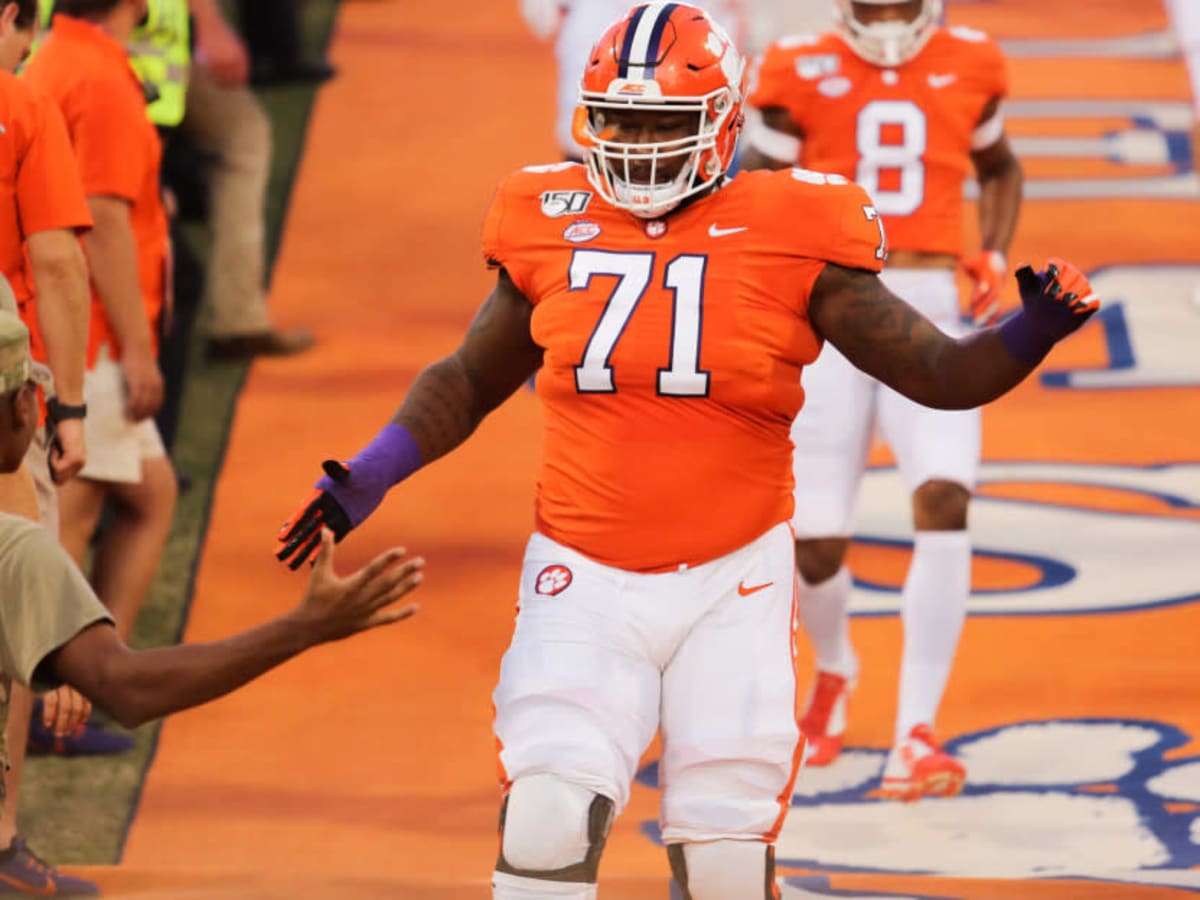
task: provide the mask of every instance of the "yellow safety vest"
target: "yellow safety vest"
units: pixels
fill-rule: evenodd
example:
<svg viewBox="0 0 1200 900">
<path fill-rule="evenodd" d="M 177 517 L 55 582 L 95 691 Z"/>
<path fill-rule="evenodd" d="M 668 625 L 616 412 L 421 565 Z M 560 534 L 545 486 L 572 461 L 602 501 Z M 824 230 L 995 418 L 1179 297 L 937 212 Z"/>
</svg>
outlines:
<svg viewBox="0 0 1200 900">
<path fill-rule="evenodd" d="M 184 116 L 186 92 L 191 61 L 189 19 L 186 0 L 149 0 L 147 19 L 132 35 L 129 48 L 132 66 L 148 90 L 157 89 L 157 95 L 148 105 L 148 117 L 157 125 L 167 127 L 178 125 Z"/>
<path fill-rule="evenodd" d="M 184 116 L 187 85 L 191 60 L 189 15 L 186 0 L 148 0 L 148 14 L 145 22 L 134 31 L 128 48 L 132 67 L 146 88 L 148 117 L 156 126 L 170 127 L 178 125 Z M 54 0 L 39 0 L 39 12 L 43 29 L 50 24 Z"/>
</svg>

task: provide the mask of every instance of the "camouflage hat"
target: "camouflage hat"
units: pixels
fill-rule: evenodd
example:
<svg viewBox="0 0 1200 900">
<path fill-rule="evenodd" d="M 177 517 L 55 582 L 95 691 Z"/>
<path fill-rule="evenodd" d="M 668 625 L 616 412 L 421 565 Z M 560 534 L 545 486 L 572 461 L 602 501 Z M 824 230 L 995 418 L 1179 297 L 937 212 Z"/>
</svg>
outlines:
<svg viewBox="0 0 1200 900">
<path fill-rule="evenodd" d="M 32 380 L 40 384 L 47 399 L 54 394 L 53 378 L 47 366 L 32 361 L 30 353 L 30 336 L 28 328 L 20 318 L 16 301 L 7 279 L 0 273 L 0 393 L 6 393 Z"/>
</svg>

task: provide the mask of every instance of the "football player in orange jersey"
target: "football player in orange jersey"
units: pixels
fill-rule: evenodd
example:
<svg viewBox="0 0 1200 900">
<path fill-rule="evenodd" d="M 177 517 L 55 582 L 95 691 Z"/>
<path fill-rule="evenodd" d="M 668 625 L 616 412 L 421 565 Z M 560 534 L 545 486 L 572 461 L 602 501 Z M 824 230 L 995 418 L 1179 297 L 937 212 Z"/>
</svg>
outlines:
<svg viewBox="0 0 1200 900">
<path fill-rule="evenodd" d="M 753 172 L 726 180 L 742 121 L 744 63 L 725 33 L 695 6 L 658 2 L 637 6 L 605 32 L 588 56 L 575 125 L 587 161 L 520 169 L 501 184 L 484 224 L 483 252 L 498 278 L 457 351 L 421 371 L 392 420 L 349 462 L 324 461 L 325 476 L 279 533 L 278 558 L 297 568 L 315 548 L 322 525 L 341 538 L 371 515 L 389 488 L 466 441 L 482 419 L 536 372 L 545 423 L 535 514 L 520 581 L 518 619 L 493 698 L 504 794 L 493 898 L 595 898 L 598 864 L 612 820 L 626 804 L 640 755 L 661 728 L 661 830 L 674 878 L 692 900 L 777 897 L 772 846 L 790 803 L 803 745 L 796 714 L 795 631 L 797 627 L 789 428 L 805 397 L 799 375 L 827 340 L 874 377 L 927 405 L 967 409 L 999 396 L 1023 379 L 1046 353 L 1098 307 L 1084 276 L 1064 261 L 1018 272 L 1025 309 L 1004 326 L 953 339 L 888 290 L 877 276 L 886 252 L 876 210 L 866 192 L 844 178 L 800 170 Z"/>
<path fill-rule="evenodd" d="M 882 279 L 949 335 L 962 334 L 954 273 L 962 252 L 963 179 L 972 169 L 980 184 L 979 223 L 983 249 L 961 263 L 975 281 L 970 307 L 976 326 L 993 322 L 1021 198 L 1022 172 L 1005 136 L 999 102 L 1006 91 L 1005 66 L 1000 50 L 979 31 L 939 27 L 941 0 L 837 0 L 835 32 L 778 41 L 764 52 L 748 102 L 760 112 L 749 130 L 748 168 L 779 168 L 795 164 L 856 179 L 871 194 L 888 233 L 889 255 Z M 902 594 L 904 638 L 893 746 L 883 772 L 882 793 L 905 799 L 958 793 L 965 778 L 965 768 L 938 745 L 932 730 L 961 632 L 970 586 L 971 550 L 966 518 L 980 458 L 980 412 L 929 410 L 859 370 L 832 346 L 804 375 L 812 398 L 793 424 L 797 566 L 804 583 L 801 617 L 816 649 L 818 672 L 801 726 L 810 743 L 809 764 L 828 765 L 841 750 L 847 702 L 858 669 L 847 622 L 852 579 L 845 562 L 857 493 L 876 423 L 892 449 L 912 497 L 915 549 Z"/>
</svg>

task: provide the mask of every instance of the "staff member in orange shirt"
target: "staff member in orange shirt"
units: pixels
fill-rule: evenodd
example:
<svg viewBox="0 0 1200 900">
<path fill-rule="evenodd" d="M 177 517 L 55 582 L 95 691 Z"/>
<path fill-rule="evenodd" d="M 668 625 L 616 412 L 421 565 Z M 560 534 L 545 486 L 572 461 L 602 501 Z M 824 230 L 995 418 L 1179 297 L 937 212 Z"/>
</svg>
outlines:
<svg viewBox="0 0 1200 900">
<path fill-rule="evenodd" d="M 21 315 L 31 330 L 34 361 L 48 363 L 55 378 L 56 402 L 50 404 L 55 413 L 57 448 L 49 463 L 56 483 L 62 484 L 79 472 L 85 460 L 82 406 L 88 314 L 87 269 L 76 237 L 92 224 L 75 166 L 74 157 L 58 108 L 46 98 L 26 88 L 11 75 L 26 56 L 33 38 L 37 3 L 21 0 L 0 6 L 0 97 L 4 103 L 3 124 L 7 140 L 0 148 L 0 179 L 7 201 L 0 208 L 0 270 L 9 281 Z"/>
<path fill-rule="evenodd" d="M 157 133 L 147 117 L 142 87 L 128 61 L 124 45 L 146 11 L 145 0 L 58 0 L 49 36 L 28 65 L 26 78 L 57 101 L 67 126 L 95 227 L 85 238 L 92 288 L 92 312 L 85 394 L 90 411 L 86 421 L 89 460 L 78 479 L 60 489 L 64 546 L 81 561 L 106 497 L 112 501 L 114 519 L 97 544 L 93 574 L 95 590 L 112 612 L 122 636 L 129 634 L 160 557 L 173 514 L 176 492 L 175 478 L 152 417 L 161 403 L 163 384 L 156 360 L 155 326 L 163 308 L 168 239 L 159 183 L 160 147 Z"/>
<path fill-rule="evenodd" d="M 34 35 L 37 9 L 34 0 L 0 3 L 0 198 L 0 268 L 4 307 L 20 314 L 31 331 L 34 359 L 50 365 L 59 391 L 50 400 L 50 424 L 57 437 L 47 437 L 45 408 L 20 470 L 0 476 L 0 510 L 32 518 L 57 537 L 56 485 L 71 479 L 85 463 L 83 387 L 89 308 L 86 266 L 77 237 L 92 224 L 67 135 L 56 105 L 11 75 L 28 54 Z M 94 891 L 92 883 L 65 876 L 38 860 L 17 832 L 18 792 L 30 727 L 31 694 L 15 684 L 7 693 L 8 705 L 4 736 L 10 764 L 4 780 L 5 795 L 0 828 L 0 881 L 9 889 L 40 891 L 49 883 L 79 894 Z M 57 710 L 80 710 L 87 702 L 66 687 L 47 698 L 40 729 L 52 738 L 62 736 L 72 723 L 55 715 Z"/>
</svg>

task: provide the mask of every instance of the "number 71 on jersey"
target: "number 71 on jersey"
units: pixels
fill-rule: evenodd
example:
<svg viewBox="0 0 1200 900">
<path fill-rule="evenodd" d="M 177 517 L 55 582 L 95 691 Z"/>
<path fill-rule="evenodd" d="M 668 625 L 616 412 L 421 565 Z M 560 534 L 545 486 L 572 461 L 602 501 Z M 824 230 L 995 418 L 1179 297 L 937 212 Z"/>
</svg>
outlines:
<svg viewBox="0 0 1200 900">
<path fill-rule="evenodd" d="M 655 257 L 654 253 L 593 250 L 576 250 L 569 265 L 569 289 L 586 290 L 594 276 L 614 276 L 618 279 L 586 345 L 581 363 L 575 367 L 576 390 L 581 393 L 614 393 L 616 389 L 610 359 L 633 314 L 652 280 Z M 657 393 L 662 396 L 703 397 L 708 395 L 711 373 L 700 368 L 700 341 L 703 317 L 704 279 L 708 256 L 684 253 L 673 257 L 664 267 L 663 286 L 673 294 L 673 321 L 669 363 L 657 371 Z M 886 238 L 882 221 L 875 206 L 862 205 L 867 220 L 877 223 L 881 241 L 875 253 L 877 259 L 886 259 Z"/>
</svg>

